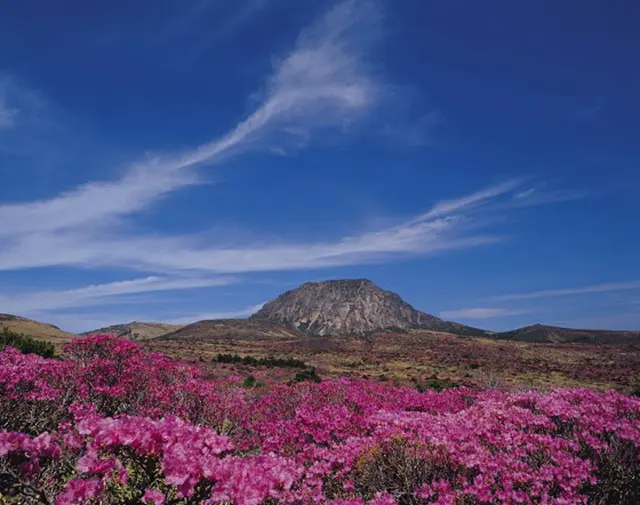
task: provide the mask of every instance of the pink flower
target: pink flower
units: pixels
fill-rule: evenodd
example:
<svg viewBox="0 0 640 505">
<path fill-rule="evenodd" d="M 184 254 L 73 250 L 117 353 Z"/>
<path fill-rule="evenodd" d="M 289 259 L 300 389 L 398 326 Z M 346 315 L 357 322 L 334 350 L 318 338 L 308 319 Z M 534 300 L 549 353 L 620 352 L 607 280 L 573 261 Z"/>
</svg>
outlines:
<svg viewBox="0 0 640 505">
<path fill-rule="evenodd" d="M 144 503 L 151 503 L 155 505 L 163 505 L 166 499 L 164 494 L 158 490 L 154 489 L 148 489 L 145 493 L 142 499 Z"/>
<path fill-rule="evenodd" d="M 373 499 L 369 503 L 369 505 L 397 505 L 397 501 L 393 496 L 387 493 L 377 493 Z"/>
<path fill-rule="evenodd" d="M 93 499 L 97 499 L 99 498 L 103 488 L 102 483 L 99 479 L 92 479 L 84 480 L 80 478 L 75 478 L 68 482 L 63 493 L 58 496 L 55 502 L 55 505 L 76 505 L 87 504 Z"/>
</svg>

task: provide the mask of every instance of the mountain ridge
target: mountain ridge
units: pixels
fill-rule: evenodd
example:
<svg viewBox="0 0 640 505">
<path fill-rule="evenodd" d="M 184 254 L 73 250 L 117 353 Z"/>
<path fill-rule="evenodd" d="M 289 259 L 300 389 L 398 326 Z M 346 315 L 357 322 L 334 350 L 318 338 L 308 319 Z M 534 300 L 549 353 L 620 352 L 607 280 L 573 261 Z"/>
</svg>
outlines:
<svg viewBox="0 0 640 505">
<path fill-rule="evenodd" d="M 165 323 L 133 321 L 128 323 L 116 324 L 82 333 L 81 335 L 98 334 L 111 334 L 132 340 L 144 340 L 157 338 L 166 334 L 177 331 L 186 325 L 177 325 Z"/>
<path fill-rule="evenodd" d="M 500 340 L 506 340 L 527 342 L 550 343 L 584 343 L 607 344 L 640 344 L 640 331 L 610 330 L 586 329 L 578 329 L 561 327 L 537 323 L 533 325 L 521 327 L 513 330 L 496 333 L 491 337 Z"/>
<path fill-rule="evenodd" d="M 339 279 L 315 282 L 307 282 L 294 289 L 285 292 L 268 302 L 249 318 L 273 321 L 313 336 L 362 335 L 373 332 L 391 329 L 405 330 L 418 328 L 451 333 L 468 336 L 487 336 L 491 333 L 481 329 L 443 320 L 430 314 L 417 310 L 395 293 L 381 288 L 368 279 Z"/>
<path fill-rule="evenodd" d="M 52 324 L 38 321 L 11 314 L 0 313 L 0 328 L 5 327 L 11 331 L 18 333 L 23 334 L 38 340 L 43 340 L 58 344 L 66 343 L 77 337 L 74 333 L 67 332 Z"/>
</svg>

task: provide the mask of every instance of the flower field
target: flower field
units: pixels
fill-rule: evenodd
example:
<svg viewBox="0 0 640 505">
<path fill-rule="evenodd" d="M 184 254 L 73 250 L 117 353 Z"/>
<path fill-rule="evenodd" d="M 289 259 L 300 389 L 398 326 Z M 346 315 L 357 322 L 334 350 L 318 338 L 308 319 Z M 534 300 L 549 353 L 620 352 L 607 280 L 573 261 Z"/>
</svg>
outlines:
<svg viewBox="0 0 640 505">
<path fill-rule="evenodd" d="M 640 398 L 609 391 L 601 392 L 589 389 L 557 389 L 545 394 L 459 388 L 424 392 L 370 380 L 338 378 L 293 384 L 276 383 L 248 389 L 235 377 L 207 377 L 197 368 L 142 349 L 134 343 L 104 335 L 96 335 L 67 344 L 63 361 L 6 349 L 0 353 L 0 503 L 39 504 L 278 504 L 384 505 L 403 504 L 475 505 L 479 504 L 636 505 L 640 503 Z"/>
</svg>

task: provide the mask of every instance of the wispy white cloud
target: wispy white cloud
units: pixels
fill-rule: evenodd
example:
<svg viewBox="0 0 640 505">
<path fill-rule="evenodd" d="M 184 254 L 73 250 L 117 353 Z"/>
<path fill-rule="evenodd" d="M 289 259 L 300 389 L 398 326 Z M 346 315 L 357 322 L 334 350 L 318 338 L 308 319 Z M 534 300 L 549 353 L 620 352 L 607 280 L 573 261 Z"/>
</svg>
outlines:
<svg viewBox="0 0 640 505">
<path fill-rule="evenodd" d="M 187 172 L 182 172 L 174 165 L 156 159 L 134 165 L 122 179 L 111 182 L 88 183 L 52 199 L 30 203 L 8 204 L 0 205 L 0 222 L 5 223 L 0 230 L 0 236 L 10 237 L 16 235 L 28 240 L 33 237 L 28 234 L 51 233 L 68 230 L 77 230 L 90 225 L 98 225 L 103 228 L 116 223 L 116 219 L 143 209 L 167 193 L 197 181 L 195 175 Z"/>
<path fill-rule="evenodd" d="M 584 190 L 545 190 L 541 188 L 532 187 L 514 195 L 513 199 L 508 204 L 508 206 L 515 207 L 530 207 L 565 202 L 587 198 L 594 193 Z"/>
<path fill-rule="evenodd" d="M 187 313 L 178 317 L 165 314 L 159 318 L 154 314 L 134 307 L 134 311 L 107 311 L 103 309 L 93 312 L 84 313 L 84 312 L 45 310 L 32 312 L 28 316 L 40 321 L 54 324 L 66 331 L 74 333 L 82 333 L 109 326 L 134 321 L 154 322 L 179 325 L 186 325 L 204 320 L 228 319 L 245 318 L 256 312 L 265 304 L 261 303 L 234 310 L 230 309 L 226 310 Z"/>
<path fill-rule="evenodd" d="M 514 197 L 516 199 L 525 199 L 531 196 L 536 192 L 536 188 L 530 188 L 515 194 Z"/>
<path fill-rule="evenodd" d="M 380 92 L 379 86 L 369 73 L 365 62 L 366 46 L 362 31 L 367 32 L 378 17 L 372 4 L 350 0 L 337 6 L 317 23 L 302 32 L 293 51 L 276 62 L 272 76 L 268 80 L 260 102 L 252 114 L 226 134 L 194 149 L 177 155 L 149 157 L 126 168 L 124 176 L 114 181 L 91 182 L 49 200 L 0 206 L 0 222 L 9 223 L 0 230 L 0 234 L 5 236 L 33 232 L 53 232 L 73 228 L 112 225 L 117 218 L 140 211 L 168 193 L 200 181 L 195 170 L 199 165 L 216 163 L 228 156 L 259 148 L 272 149 L 278 140 L 273 136 L 286 130 L 290 136 L 293 131 L 300 138 L 307 138 L 313 128 L 336 126 L 340 128 L 354 120 L 375 104 Z"/>
<path fill-rule="evenodd" d="M 419 216 L 417 220 L 431 219 L 458 212 L 464 209 L 469 209 L 480 205 L 495 198 L 510 194 L 523 183 L 521 179 L 511 179 L 499 184 L 491 186 L 466 196 L 451 200 L 446 200 L 439 202 L 431 209 L 427 212 Z"/>
<path fill-rule="evenodd" d="M 0 306 L 4 312 L 26 315 L 43 311 L 104 304 L 116 300 L 122 301 L 122 296 L 151 292 L 182 290 L 227 285 L 233 283 L 235 279 L 228 277 L 187 277 L 177 278 L 154 276 L 150 276 L 142 278 L 87 286 L 75 289 L 38 291 L 32 292 L 22 295 L 15 293 L 9 296 L 0 295 Z"/>
<path fill-rule="evenodd" d="M 87 231 L 83 233 L 32 234 L 15 247 L 0 249 L 0 270 L 21 269 L 37 266 L 111 266 L 174 273 L 193 270 L 221 273 L 288 270 L 349 265 L 386 259 L 400 255 L 421 254 L 471 247 L 498 241 L 500 237 L 494 233 L 479 233 L 475 230 L 483 225 L 481 220 L 475 220 L 471 212 L 483 204 L 490 205 L 494 199 L 514 189 L 518 184 L 507 182 L 456 200 L 439 202 L 431 210 L 387 228 L 348 235 L 333 241 L 255 243 L 230 246 L 222 244 L 200 245 L 201 239 L 184 236 L 104 236 Z"/>
<path fill-rule="evenodd" d="M 494 297 L 497 300 L 519 300 L 578 295 L 593 293 L 599 293 L 616 291 L 640 289 L 640 281 L 626 281 L 624 282 L 615 282 L 598 284 L 594 285 L 571 288 L 552 289 L 536 291 L 528 293 L 520 293 L 510 294 Z"/>
<path fill-rule="evenodd" d="M 227 311 L 214 311 L 190 314 L 176 318 L 170 318 L 166 322 L 170 324 L 184 325 L 199 321 L 206 320 L 231 319 L 243 318 L 251 315 L 258 311 L 265 303 L 261 303 L 237 310 Z"/>
<path fill-rule="evenodd" d="M 487 319 L 503 317 L 524 314 L 531 311 L 525 310 L 521 310 L 502 308 L 465 308 L 461 309 L 451 310 L 441 312 L 440 317 L 447 319 Z"/>
<path fill-rule="evenodd" d="M 215 272 L 233 272 L 324 267 L 369 261 L 396 254 L 436 251 L 470 246 L 497 240 L 493 235 L 459 236 L 468 220 L 457 212 L 515 188 L 518 182 L 512 181 L 456 201 L 439 203 L 429 212 L 390 228 L 346 236 L 335 241 L 253 244 L 231 247 L 218 244 L 203 246 L 192 237 L 130 235 L 122 230 L 123 219 L 145 209 L 170 192 L 200 182 L 196 167 L 219 161 L 227 156 L 260 147 L 274 148 L 274 134 L 282 130 L 307 142 L 313 129 L 331 126 L 343 127 L 374 106 L 381 93 L 379 84 L 372 78 L 366 60 L 366 47 L 379 18 L 375 3 L 349 0 L 334 7 L 320 21 L 302 32 L 293 51 L 277 61 L 263 93 L 261 102 L 250 116 L 220 138 L 178 155 L 150 157 L 129 166 L 122 178 L 108 182 L 91 182 L 49 200 L 0 206 L 1 236 L 7 237 L 0 248 L 0 269 L 19 269 L 41 266 L 71 265 L 151 268 L 156 271 L 204 270 Z"/>
</svg>

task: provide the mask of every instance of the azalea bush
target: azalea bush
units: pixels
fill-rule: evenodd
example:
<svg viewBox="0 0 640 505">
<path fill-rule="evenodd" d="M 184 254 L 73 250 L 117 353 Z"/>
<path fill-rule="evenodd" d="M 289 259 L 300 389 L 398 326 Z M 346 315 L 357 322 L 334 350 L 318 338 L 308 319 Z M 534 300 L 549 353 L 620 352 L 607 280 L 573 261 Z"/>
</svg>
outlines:
<svg viewBox="0 0 640 505">
<path fill-rule="evenodd" d="M 636 505 L 640 502 L 640 398 L 585 389 L 559 389 L 546 394 L 448 388 L 441 391 L 394 387 L 385 382 L 341 379 L 303 381 L 247 388 L 236 378 L 205 378 L 200 370 L 158 354 L 143 352 L 137 344 L 105 335 L 94 335 L 65 346 L 65 360 L 48 359 L 9 348 L 0 353 L 0 503 L 41 504 L 258 504 L 403 505 L 555 504 Z"/>
</svg>

